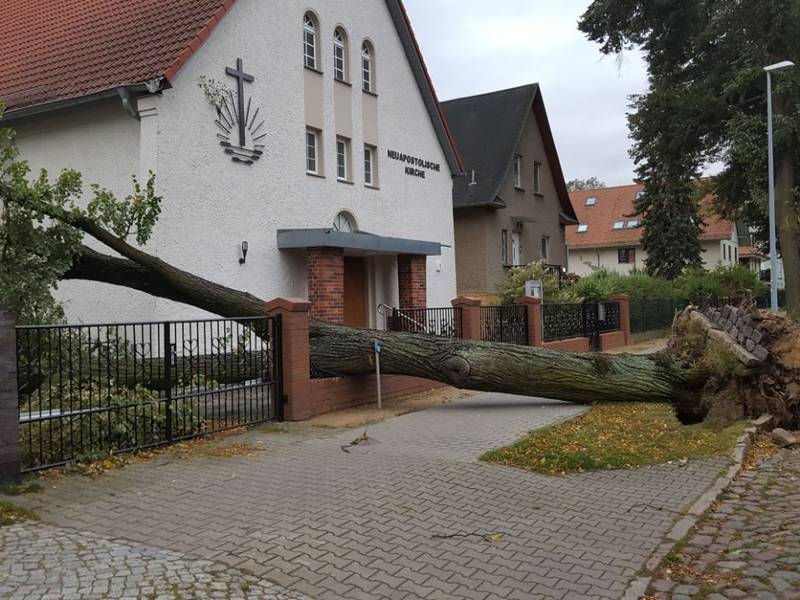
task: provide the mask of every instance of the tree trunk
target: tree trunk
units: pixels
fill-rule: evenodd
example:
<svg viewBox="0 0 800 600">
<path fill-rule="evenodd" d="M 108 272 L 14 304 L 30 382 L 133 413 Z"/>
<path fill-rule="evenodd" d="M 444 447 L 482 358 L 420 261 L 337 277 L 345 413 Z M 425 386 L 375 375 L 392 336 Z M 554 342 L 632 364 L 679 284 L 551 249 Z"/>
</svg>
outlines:
<svg viewBox="0 0 800 600">
<path fill-rule="evenodd" d="M 318 369 L 344 375 L 374 373 L 374 342 L 379 339 L 384 345 L 381 357 L 381 371 L 385 373 L 420 377 L 471 390 L 546 397 L 584 404 L 600 402 L 696 402 L 692 371 L 681 367 L 663 356 L 611 355 L 592 353 L 571 353 L 519 345 L 442 338 L 405 333 L 362 330 L 316 322 L 311 327 L 311 364 Z"/>
<path fill-rule="evenodd" d="M 783 261 L 788 314 L 796 320 L 800 320 L 800 201 L 794 197 L 795 181 L 794 149 L 791 142 L 777 146 L 776 175 L 776 218 L 781 254 Z M 791 115 L 794 108 L 792 100 L 783 94 L 776 94 L 775 103 L 776 118 Z"/>
</svg>

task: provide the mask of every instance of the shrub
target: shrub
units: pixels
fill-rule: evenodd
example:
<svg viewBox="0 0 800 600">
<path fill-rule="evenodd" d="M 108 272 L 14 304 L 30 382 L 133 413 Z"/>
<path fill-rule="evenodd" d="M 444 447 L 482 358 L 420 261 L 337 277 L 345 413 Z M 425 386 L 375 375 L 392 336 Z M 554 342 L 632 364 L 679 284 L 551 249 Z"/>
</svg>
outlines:
<svg viewBox="0 0 800 600">
<path fill-rule="evenodd" d="M 686 271 L 674 282 L 675 288 L 679 296 L 696 304 L 701 304 L 712 299 L 721 298 L 745 299 L 768 292 L 766 286 L 759 279 L 758 274 L 744 267 L 738 266 L 719 266 L 713 271 L 708 271 L 700 268 L 690 269 Z"/>
<path fill-rule="evenodd" d="M 513 268 L 507 275 L 503 282 L 498 287 L 498 292 L 502 295 L 502 304 L 513 304 L 516 299 L 524 295 L 525 285 L 528 280 L 542 280 L 544 288 L 544 302 L 550 302 L 557 301 L 559 293 L 559 282 L 558 275 L 545 269 L 544 261 L 530 263 L 525 266 Z"/>
<path fill-rule="evenodd" d="M 669 298 L 673 296 L 673 290 L 671 285 L 668 281 L 651 276 L 643 272 L 635 271 L 629 274 L 624 274 L 604 270 L 600 270 L 580 279 L 562 291 L 561 296 L 562 300 L 570 302 L 606 300 L 614 295 L 625 294 L 634 300 L 662 298 Z"/>
</svg>

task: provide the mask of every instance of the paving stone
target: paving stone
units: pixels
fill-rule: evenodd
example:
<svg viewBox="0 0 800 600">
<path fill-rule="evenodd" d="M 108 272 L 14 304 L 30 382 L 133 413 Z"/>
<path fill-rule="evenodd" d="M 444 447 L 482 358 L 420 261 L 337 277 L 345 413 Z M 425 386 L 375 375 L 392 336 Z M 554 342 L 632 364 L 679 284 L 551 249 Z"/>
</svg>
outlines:
<svg viewBox="0 0 800 600">
<path fill-rule="evenodd" d="M 84 600 L 93 594 L 100 570 L 115 576 L 123 565 L 128 571 L 119 593 L 147 599 L 148 594 L 173 593 L 159 587 L 161 579 L 189 585 L 185 598 L 243 597 L 237 576 L 252 572 L 253 586 L 265 585 L 263 598 L 312 598 L 316 600 L 403 599 L 558 599 L 572 597 L 619 599 L 683 510 L 711 485 L 728 461 L 723 457 L 675 465 L 550 477 L 477 461 L 485 451 L 513 443 L 530 431 L 581 414 L 585 407 L 547 400 L 498 395 L 479 395 L 466 400 L 369 426 L 368 434 L 376 443 L 342 452 L 340 448 L 364 432 L 291 427 L 290 433 L 278 434 L 255 429 L 235 439 L 259 445 L 266 451 L 252 456 L 176 460 L 165 457 L 133 465 L 97 480 L 75 477 L 59 479 L 43 493 L 17 498 L 38 513 L 46 525 L 22 525 L 17 542 L 0 528 L 0 583 L 8 573 L 32 585 L 28 595 L 39 599 L 51 584 L 31 580 L 29 562 L 44 574 L 42 560 L 57 561 L 59 578 L 77 572 L 71 587 Z M 80 530 L 90 549 L 94 540 L 116 540 L 87 553 L 47 551 L 60 533 Z M 14 555 L 25 543 L 36 549 L 33 554 Z M 484 540 L 482 534 L 502 534 L 499 544 Z M 164 551 L 177 562 L 158 560 Z M 49 543 L 35 544 L 39 536 Z"/>
</svg>

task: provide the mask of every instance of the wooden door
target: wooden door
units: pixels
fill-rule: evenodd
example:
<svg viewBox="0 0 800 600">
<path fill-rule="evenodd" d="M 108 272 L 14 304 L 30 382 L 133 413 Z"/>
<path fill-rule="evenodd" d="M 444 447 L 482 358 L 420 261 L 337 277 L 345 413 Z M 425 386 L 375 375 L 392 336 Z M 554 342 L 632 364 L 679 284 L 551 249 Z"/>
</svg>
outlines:
<svg viewBox="0 0 800 600">
<path fill-rule="evenodd" d="M 356 327 L 367 327 L 367 312 L 366 308 L 367 288 L 367 272 L 365 258 L 345 257 L 344 262 L 344 325 Z"/>
</svg>

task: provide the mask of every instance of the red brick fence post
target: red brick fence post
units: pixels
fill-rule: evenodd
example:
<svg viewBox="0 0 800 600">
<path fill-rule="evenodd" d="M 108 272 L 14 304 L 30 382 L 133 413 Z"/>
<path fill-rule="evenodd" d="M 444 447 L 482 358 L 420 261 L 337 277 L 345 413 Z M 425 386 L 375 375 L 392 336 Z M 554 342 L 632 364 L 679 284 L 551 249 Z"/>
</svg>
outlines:
<svg viewBox="0 0 800 600">
<path fill-rule="evenodd" d="M 19 477 L 21 469 L 19 419 L 19 408 L 16 360 L 16 340 L 15 321 L 13 315 L 6 309 L 0 306 L 0 480 L 13 480 Z"/>
<path fill-rule="evenodd" d="M 281 315 L 282 359 L 283 393 L 287 400 L 283 413 L 286 421 L 298 421 L 310 418 L 314 413 L 309 403 L 310 397 L 310 377 L 309 314 L 312 305 L 307 301 L 295 298 L 277 298 L 265 304 L 268 316 Z"/>
<path fill-rule="evenodd" d="M 480 307 L 481 303 L 480 299 L 464 296 L 459 296 L 451 301 L 451 305 L 456 309 L 460 308 L 461 330 L 461 335 L 462 339 L 481 340 L 480 311 Z"/>
<path fill-rule="evenodd" d="M 619 303 L 620 309 L 620 329 L 624 334 L 626 346 L 632 344 L 631 324 L 630 297 L 624 293 L 611 298 L 611 301 Z"/>
<path fill-rule="evenodd" d="M 528 345 L 538 347 L 544 346 L 543 333 L 542 304 L 542 299 L 528 296 L 524 296 L 516 299 L 516 304 L 525 306 L 527 310 L 528 332 Z"/>
</svg>

